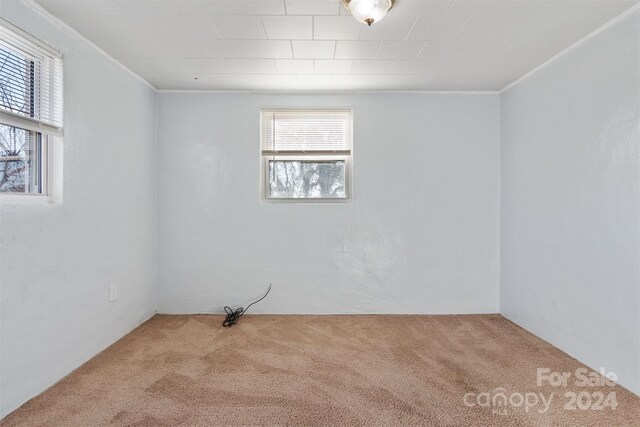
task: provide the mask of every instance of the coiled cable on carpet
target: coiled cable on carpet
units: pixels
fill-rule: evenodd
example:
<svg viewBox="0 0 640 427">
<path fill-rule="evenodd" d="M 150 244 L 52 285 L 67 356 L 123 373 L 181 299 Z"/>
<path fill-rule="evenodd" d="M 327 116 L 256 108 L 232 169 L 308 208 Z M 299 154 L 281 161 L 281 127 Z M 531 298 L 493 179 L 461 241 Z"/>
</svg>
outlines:
<svg viewBox="0 0 640 427">
<path fill-rule="evenodd" d="M 237 323 L 240 317 L 253 305 L 259 302 L 265 298 L 269 294 L 272 284 L 270 284 L 266 292 L 262 297 L 255 301 L 249 304 L 246 309 L 239 307 L 238 309 L 234 310 L 227 306 L 224 307 L 224 311 L 226 312 L 226 316 L 223 322 L 222 327 L 230 327 Z"/>
</svg>

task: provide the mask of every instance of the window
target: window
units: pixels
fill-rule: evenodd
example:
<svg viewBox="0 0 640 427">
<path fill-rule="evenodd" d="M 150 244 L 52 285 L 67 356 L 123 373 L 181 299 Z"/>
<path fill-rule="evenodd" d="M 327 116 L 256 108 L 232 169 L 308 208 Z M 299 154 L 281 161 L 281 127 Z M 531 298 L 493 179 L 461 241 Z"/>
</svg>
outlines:
<svg viewBox="0 0 640 427">
<path fill-rule="evenodd" d="M 261 110 L 261 140 L 263 195 L 264 200 L 301 201 L 347 201 L 351 196 L 350 192 L 352 145 L 352 110 Z"/>
<path fill-rule="evenodd" d="M 5 21 L 0 20 L 0 195 L 48 195 L 48 146 L 52 137 L 60 136 L 62 132 L 62 62 L 60 54 Z"/>
</svg>

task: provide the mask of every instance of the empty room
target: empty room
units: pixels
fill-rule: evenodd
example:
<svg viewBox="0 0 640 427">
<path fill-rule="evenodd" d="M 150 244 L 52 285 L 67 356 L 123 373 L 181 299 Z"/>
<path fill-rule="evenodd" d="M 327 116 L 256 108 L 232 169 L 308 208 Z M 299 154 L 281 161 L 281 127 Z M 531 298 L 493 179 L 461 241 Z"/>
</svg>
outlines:
<svg viewBox="0 0 640 427">
<path fill-rule="evenodd" d="M 7 426 L 561 426 L 640 426 L 640 0 L 0 0 L 0 426 Z"/>
</svg>

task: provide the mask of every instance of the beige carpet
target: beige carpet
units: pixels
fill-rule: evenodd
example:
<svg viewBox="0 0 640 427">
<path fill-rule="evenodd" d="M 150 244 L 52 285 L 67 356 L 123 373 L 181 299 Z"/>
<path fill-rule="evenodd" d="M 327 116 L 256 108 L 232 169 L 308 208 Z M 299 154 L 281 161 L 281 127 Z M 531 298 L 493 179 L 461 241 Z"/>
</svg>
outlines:
<svg viewBox="0 0 640 427">
<path fill-rule="evenodd" d="M 64 379 L 5 418 L 1 426 L 89 426 L 112 425 L 149 426 L 178 425 L 470 425 L 640 425 L 640 399 L 619 386 L 578 387 L 570 377 L 567 387 L 536 386 L 536 368 L 573 373 L 582 366 L 575 360 L 498 315 L 443 316 L 245 316 L 234 328 L 221 328 L 221 316 L 156 316 Z M 613 391 L 618 406 L 598 410 L 587 404 L 587 393 L 593 405 Z M 513 404 L 486 406 L 501 386 Z M 570 392 L 583 393 L 582 408 L 564 409 Z M 534 393 L 553 396 L 546 412 L 542 403 L 532 407 Z M 529 408 L 519 404 L 528 392 Z"/>
</svg>

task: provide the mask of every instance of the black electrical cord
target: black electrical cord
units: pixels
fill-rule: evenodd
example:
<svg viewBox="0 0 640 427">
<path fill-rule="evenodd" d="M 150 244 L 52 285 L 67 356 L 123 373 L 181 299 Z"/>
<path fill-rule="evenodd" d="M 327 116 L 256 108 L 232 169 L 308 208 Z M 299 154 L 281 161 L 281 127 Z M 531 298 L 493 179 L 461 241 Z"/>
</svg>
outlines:
<svg viewBox="0 0 640 427">
<path fill-rule="evenodd" d="M 262 297 L 248 305 L 246 309 L 240 307 L 234 311 L 230 307 L 226 306 L 224 308 L 226 315 L 225 319 L 222 325 L 224 327 L 230 327 L 237 323 L 240 317 L 253 305 L 261 301 L 267 296 L 270 291 L 272 284 L 269 284 L 268 290 L 266 292 Z"/>
</svg>

